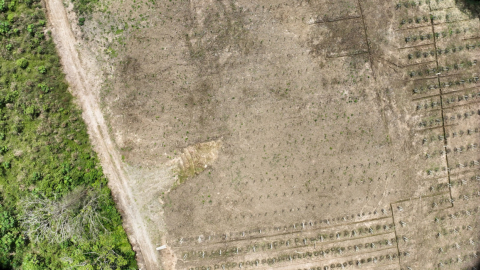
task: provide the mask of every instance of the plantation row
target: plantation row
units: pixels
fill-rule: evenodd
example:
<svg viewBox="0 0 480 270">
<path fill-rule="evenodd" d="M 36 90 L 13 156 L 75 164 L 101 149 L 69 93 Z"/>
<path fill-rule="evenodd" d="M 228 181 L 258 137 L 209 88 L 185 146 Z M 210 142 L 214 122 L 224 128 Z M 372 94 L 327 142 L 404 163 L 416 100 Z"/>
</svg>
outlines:
<svg viewBox="0 0 480 270">
<path fill-rule="evenodd" d="M 447 154 L 453 153 L 454 154 L 460 154 L 465 152 L 466 151 L 477 151 L 478 145 L 477 143 L 472 143 L 465 146 L 453 147 L 453 151 L 451 148 L 440 148 L 443 150 L 434 151 L 430 153 L 424 154 L 420 154 L 420 155 L 425 157 L 425 159 L 432 158 L 438 156 L 443 156 Z"/>
<path fill-rule="evenodd" d="M 454 138 L 460 136 L 467 135 L 471 135 L 475 133 L 479 133 L 479 128 L 473 128 L 471 129 L 467 129 L 466 131 L 462 130 L 458 131 L 459 132 L 455 131 L 450 134 L 451 133 L 446 133 L 445 136 L 441 135 L 434 136 L 430 136 L 430 138 L 429 139 L 425 138 L 422 139 L 422 144 L 438 141 L 443 142 L 445 142 L 445 138 L 449 138 L 451 136 Z"/>
<path fill-rule="evenodd" d="M 317 240 L 322 241 L 322 236 L 324 241 L 333 241 L 337 235 L 341 236 L 345 233 L 338 231 L 337 226 L 343 226 L 342 223 L 350 222 L 355 222 L 355 217 L 359 218 L 363 218 L 367 216 L 376 215 L 381 213 L 384 218 L 380 219 L 376 216 L 378 224 L 373 227 L 369 227 L 361 231 L 366 234 L 366 230 L 386 230 L 392 228 L 387 223 L 389 215 L 390 209 L 381 209 L 381 211 L 377 212 L 360 213 L 356 215 L 350 215 L 316 221 L 306 221 L 286 226 L 263 228 L 238 232 L 232 232 L 227 234 L 191 237 L 184 237 L 180 238 L 176 241 L 177 247 L 189 244 L 194 245 L 200 244 L 200 245 L 230 242 L 234 241 L 249 240 L 259 237 L 265 238 L 268 237 L 274 237 L 278 234 L 283 235 L 286 231 L 291 234 L 306 231 L 304 232 L 314 231 L 320 229 L 326 229 L 321 227 L 333 227 L 327 230 L 332 230 L 332 232 L 327 235 L 319 234 Z M 354 232 L 358 234 L 360 230 Z"/>
<path fill-rule="evenodd" d="M 443 215 L 439 217 L 435 217 L 434 222 L 436 223 L 443 222 L 448 219 L 454 219 L 471 216 L 479 213 L 480 211 L 480 207 L 476 207 L 468 209 L 459 211 L 455 213 L 446 215 Z"/>
<path fill-rule="evenodd" d="M 480 98 L 480 92 L 476 93 L 465 94 L 446 98 L 443 103 L 447 105 L 454 104 L 458 102 L 467 101 L 471 99 L 474 100 Z M 428 109 L 434 109 L 437 107 L 441 107 L 442 103 L 442 102 L 439 98 L 438 100 L 434 101 L 429 101 L 421 103 L 416 104 L 416 109 L 417 111 L 423 109 L 427 110 Z"/>
<path fill-rule="evenodd" d="M 432 75 L 436 75 L 437 73 L 444 72 L 457 71 L 461 69 L 467 69 L 477 64 L 477 60 L 473 60 L 471 61 L 463 61 L 457 64 L 458 63 L 451 65 L 444 66 L 440 66 L 437 68 L 423 69 L 415 71 L 411 71 L 408 75 L 413 78 L 414 77 L 418 77 Z"/>
<path fill-rule="evenodd" d="M 81 267 L 88 269 L 136 269 L 135 254 L 132 250 L 122 226 L 121 217 L 116 209 L 101 168 L 89 142 L 85 124 L 81 120 L 81 112 L 73 103 L 50 32 L 46 27 L 46 18 L 39 1 L 0 1 L 0 67 L 0 269 L 61 269 Z"/>
<path fill-rule="evenodd" d="M 368 227 L 355 229 L 351 231 L 336 232 L 329 234 L 320 234 L 315 237 L 298 237 L 290 239 L 284 239 L 276 241 L 259 243 L 242 247 L 234 247 L 219 249 L 208 251 L 203 250 L 201 251 L 192 251 L 183 253 L 182 259 L 191 259 L 195 258 L 197 259 L 204 258 L 233 256 L 239 254 L 243 254 L 259 252 L 284 248 L 301 247 L 313 246 L 318 244 L 318 246 L 332 241 L 345 240 L 351 241 L 356 239 L 360 239 L 366 237 L 366 235 L 371 236 L 382 235 L 394 229 L 394 224 L 388 224 L 383 226 L 377 225 L 375 229 Z"/>
<path fill-rule="evenodd" d="M 428 33 L 426 34 L 410 35 L 404 38 L 404 39 L 406 43 L 419 41 L 430 40 L 434 37 L 437 39 L 442 38 L 452 37 L 452 36 L 461 34 L 465 34 L 470 31 L 470 28 L 465 28 L 461 30 L 457 28 L 456 30 L 452 30 L 439 32 L 435 32 L 434 34 Z"/>
<path fill-rule="evenodd" d="M 316 253 L 308 252 L 301 254 L 294 253 L 292 254 L 287 254 L 276 257 L 272 257 L 250 261 L 236 262 L 230 262 L 223 264 L 216 264 L 212 266 L 202 266 L 187 268 L 190 270 L 205 270 L 228 269 L 238 269 L 252 267 L 264 266 L 266 265 L 271 266 L 277 263 L 294 262 L 294 261 L 303 259 L 310 258 Z M 386 252 L 380 255 L 360 259 L 352 260 L 338 259 L 342 262 L 331 263 L 325 264 L 311 268 L 306 269 L 313 270 L 347 269 L 350 267 L 359 267 L 363 265 L 367 266 L 370 264 L 377 264 L 384 261 L 392 262 L 398 260 L 399 254 L 395 252 Z"/>
<path fill-rule="evenodd" d="M 442 55 L 446 55 L 450 53 L 454 53 L 463 51 L 465 49 L 470 50 L 479 49 L 480 47 L 480 43 L 476 44 L 466 44 L 465 46 L 461 45 L 457 47 L 458 46 L 452 46 L 448 48 L 427 51 L 417 51 L 413 53 L 408 54 L 407 56 L 409 60 L 411 60 L 415 58 L 421 58 L 423 55 L 423 58 L 431 57 L 435 57 L 435 52 L 438 56 Z"/>
<path fill-rule="evenodd" d="M 470 117 L 480 115 L 480 109 L 478 112 L 474 111 L 466 112 L 462 114 L 451 114 L 451 116 L 446 115 L 444 118 L 445 124 L 452 124 L 453 122 L 470 119 Z M 434 127 L 439 125 L 443 125 L 443 121 L 442 117 L 438 116 L 436 117 L 431 117 L 427 119 L 425 119 L 418 123 L 419 128 L 420 127 L 427 127 L 425 128 Z"/>
</svg>

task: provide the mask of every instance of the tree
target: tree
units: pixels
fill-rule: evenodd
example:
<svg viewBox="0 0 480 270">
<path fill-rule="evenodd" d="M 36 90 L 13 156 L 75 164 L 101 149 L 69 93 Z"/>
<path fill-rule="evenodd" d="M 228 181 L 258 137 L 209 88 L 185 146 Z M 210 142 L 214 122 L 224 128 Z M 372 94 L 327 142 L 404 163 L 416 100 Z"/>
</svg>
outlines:
<svg viewBox="0 0 480 270">
<path fill-rule="evenodd" d="M 45 241 L 52 243 L 61 243 L 67 240 L 80 241 L 85 241 L 98 235 L 100 232 L 105 230 L 101 220 L 107 220 L 99 214 L 99 201 L 100 195 L 93 190 L 80 187 L 59 199 L 61 200 L 53 200 L 40 195 L 27 197 L 20 202 L 21 214 L 21 224 L 31 241 L 38 243 Z"/>
</svg>

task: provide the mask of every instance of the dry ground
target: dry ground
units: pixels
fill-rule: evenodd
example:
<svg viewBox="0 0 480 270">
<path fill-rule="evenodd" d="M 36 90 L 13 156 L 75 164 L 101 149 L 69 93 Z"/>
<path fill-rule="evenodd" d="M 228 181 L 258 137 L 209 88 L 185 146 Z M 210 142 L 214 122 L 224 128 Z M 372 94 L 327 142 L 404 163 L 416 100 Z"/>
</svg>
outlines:
<svg viewBox="0 0 480 270">
<path fill-rule="evenodd" d="M 479 160 L 480 86 L 479 80 L 480 22 L 457 7 L 454 0 L 411 1 L 351 0 L 270 1 L 224 0 L 173 1 L 103 2 L 104 8 L 89 18 L 82 32 L 76 32 L 82 49 L 96 55 L 106 81 L 100 93 L 111 136 L 120 154 L 112 157 L 127 172 L 125 188 L 131 191 L 137 217 L 146 224 L 149 244 L 141 250 L 153 255 L 153 245 L 167 244 L 170 250 L 155 253 L 167 269 L 337 269 L 472 269 L 479 251 L 479 213 L 478 202 L 480 182 Z M 147 269 L 158 269 L 155 263 L 147 264 Z"/>
</svg>

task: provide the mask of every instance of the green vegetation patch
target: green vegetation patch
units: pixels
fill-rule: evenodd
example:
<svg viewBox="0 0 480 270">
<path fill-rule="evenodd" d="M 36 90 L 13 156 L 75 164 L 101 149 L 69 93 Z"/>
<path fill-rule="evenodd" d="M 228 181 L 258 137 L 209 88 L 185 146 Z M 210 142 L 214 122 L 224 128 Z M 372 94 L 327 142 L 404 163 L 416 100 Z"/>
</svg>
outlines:
<svg viewBox="0 0 480 270">
<path fill-rule="evenodd" d="M 81 111 L 73 104 L 50 33 L 44 28 L 46 24 L 44 13 L 39 3 L 29 0 L 18 2 L 0 0 L 0 206 L 0 269 L 136 269 L 135 255 L 128 241 L 101 167 L 89 141 L 85 125 L 81 118 Z M 74 1 L 82 4 L 78 9 L 84 9 L 82 1 Z"/>
<path fill-rule="evenodd" d="M 74 9 L 79 15 L 83 15 L 91 13 L 94 9 L 97 4 L 98 4 L 98 0 L 72 0 L 72 1 L 74 4 Z M 84 18 L 83 21 L 81 19 L 79 22 L 82 26 L 84 22 Z"/>
</svg>

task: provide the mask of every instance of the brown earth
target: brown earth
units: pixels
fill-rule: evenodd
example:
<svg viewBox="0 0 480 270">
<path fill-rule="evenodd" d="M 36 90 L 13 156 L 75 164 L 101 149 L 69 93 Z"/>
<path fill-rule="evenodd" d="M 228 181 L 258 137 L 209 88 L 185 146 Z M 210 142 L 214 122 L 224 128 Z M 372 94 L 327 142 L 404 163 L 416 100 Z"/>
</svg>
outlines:
<svg viewBox="0 0 480 270">
<path fill-rule="evenodd" d="M 96 59 L 104 80 L 99 96 L 82 103 L 102 104 L 106 122 L 100 122 L 103 137 L 92 137 L 107 141 L 108 147 L 97 149 L 102 153 L 116 153 L 104 161 L 124 174 L 118 180 L 126 191 L 129 211 L 124 212 L 127 225 L 131 217 L 142 224 L 142 230 L 130 232 L 134 239 L 143 237 L 138 247 L 151 258 L 146 268 L 159 269 L 153 258 L 162 255 L 165 269 L 223 269 L 227 268 L 278 269 L 471 269 L 478 255 L 479 138 L 480 96 L 479 68 L 480 22 L 457 7 L 454 0 L 402 2 L 374 0 L 214 1 L 125 1 L 121 4 L 104 1 L 78 34 L 84 59 Z M 168 251 L 155 252 L 152 247 L 167 243 Z M 75 77 L 77 71 L 66 68 L 66 73 Z"/>
</svg>

